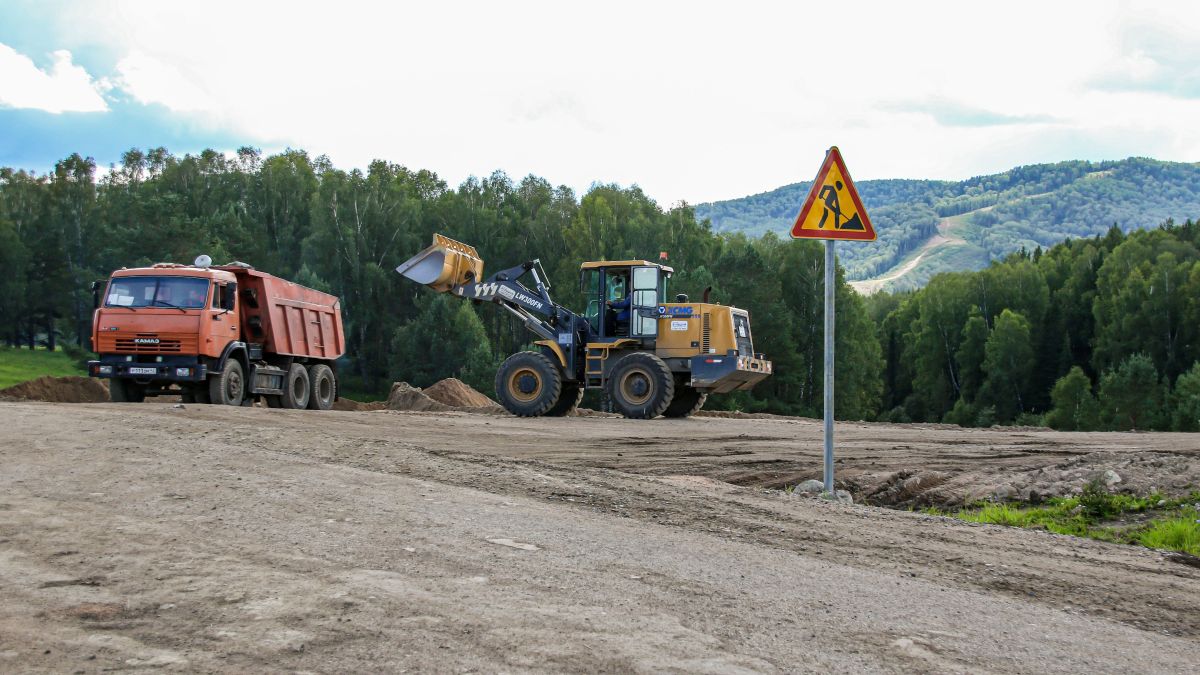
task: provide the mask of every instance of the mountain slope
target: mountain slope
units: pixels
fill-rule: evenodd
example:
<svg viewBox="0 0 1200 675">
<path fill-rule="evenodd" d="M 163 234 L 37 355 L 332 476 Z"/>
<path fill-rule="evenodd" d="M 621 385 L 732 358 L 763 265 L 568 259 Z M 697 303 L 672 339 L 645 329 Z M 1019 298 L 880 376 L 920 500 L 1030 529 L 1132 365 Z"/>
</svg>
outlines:
<svg viewBox="0 0 1200 675">
<path fill-rule="evenodd" d="M 857 184 L 880 238 L 874 243 L 846 242 L 838 247 L 839 260 L 859 291 L 896 290 L 920 287 L 936 272 L 964 269 L 978 269 L 1017 250 L 1051 246 L 1067 238 L 1089 237 L 1101 234 L 1114 224 L 1127 231 L 1157 226 L 1167 219 L 1183 220 L 1200 216 L 1200 164 L 1165 162 L 1143 158 L 1104 162 L 1076 161 L 1019 167 L 1003 173 L 956 182 L 925 180 L 870 180 Z M 696 205 L 697 217 L 710 219 L 716 232 L 744 232 L 755 237 L 771 231 L 785 237 L 811 184 L 799 183 L 744 198 Z"/>
</svg>

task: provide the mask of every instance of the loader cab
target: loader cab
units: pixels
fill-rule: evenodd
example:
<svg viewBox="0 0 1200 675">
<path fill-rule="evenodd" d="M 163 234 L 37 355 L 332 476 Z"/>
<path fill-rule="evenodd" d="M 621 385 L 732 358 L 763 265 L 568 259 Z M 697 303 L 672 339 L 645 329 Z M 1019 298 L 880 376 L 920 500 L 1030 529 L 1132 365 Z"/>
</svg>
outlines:
<svg viewBox="0 0 1200 675">
<path fill-rule="evenodd" d="M 580 273 L 580 287 L 587 301 L 585 315 L 590 325 L 592 336 L 602 342 L 623 338 L 655 338 L 657 333 L 657 306 L 667 298 L 667 285 L 673 272 L 672 268 L 642 260 L 600 261 L 583 263 Z"/>
</svg>

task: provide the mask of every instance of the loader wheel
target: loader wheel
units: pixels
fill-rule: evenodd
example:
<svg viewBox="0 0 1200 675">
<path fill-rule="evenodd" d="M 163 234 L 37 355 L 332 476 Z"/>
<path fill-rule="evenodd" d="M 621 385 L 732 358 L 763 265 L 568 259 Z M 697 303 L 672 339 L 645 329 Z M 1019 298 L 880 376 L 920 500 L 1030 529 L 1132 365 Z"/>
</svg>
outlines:
<svg viewBox="0 0 1200 675">
<path fill-rule="evenodd" d="M 559 402 L 562 396 L 563 384 L 559 368 L 548 357 L 536 352 L 519 352 L 507 358 L 498 370 L 495 381 L 497 397 L 502 406 L 514 415 L 525 417 L 546 416 Z"/>
<path fill-rule="evenodd" d="M 310 367 L 309 371 L 310 389 L 310 394 L 307 407 L 312 410 L 331 410 L 336 394 L 336 386 L 334 374 L 331 368 L 324 364 L 318 364 Z"/>
<path fill-rule="evenodd" d="M 229 358 L 222 372 L 210 377 L 208 382 L 209 388 L 209 396 L 213 404 L 224 405 L 241 406 L 245 395 L 245 385 L 244 372 L 240 362 L 233 358 Z"/>
<path fill-rule="evenodd" d="M 562 391 L 558 400 L 545 414 L 545 416 L 564 416 L 568 415 L 578 406 L 584 395 L 584 388 L 578 383 L 570 383 L 564 382 L 562 386 Z"/>
<path fill-rule="evenodd" d="M 675 396 L 663 413 L 664 417 L 673 418 L 685 418 L 691 416 L 703 407 L 707 398 L 707 393 L 699 391 L 687 385 L 685 381 L 677 380 L 675 384 Z"/>
<path fill-rule="evenodd" d="M 142 402 L 145 398 L 145 389 L 143 386 L 131 381 L 117 378 L 109 379 L 109 389 L 111 402 Z"/>
<path fill-rule="evenodd" d="M 308 371 L 303 365 L 294 362 L 290 367 L 284 382 L 283 393 L 280 397 L 281 407 L 291 409 L 303 409 L 307 407 L 310 395 L 310 383 Z"/>
<path fill-rule="evenodd" d="M 674 398 L 675 390 L 674 378 L 666 363 L 656 355 L 646 352 L 635 352 L 621 358 L 617 363 L 606 383 L 606 391 L 616 410 L 629 419 L 652 419 L 664 413 Z"/>
</svg>

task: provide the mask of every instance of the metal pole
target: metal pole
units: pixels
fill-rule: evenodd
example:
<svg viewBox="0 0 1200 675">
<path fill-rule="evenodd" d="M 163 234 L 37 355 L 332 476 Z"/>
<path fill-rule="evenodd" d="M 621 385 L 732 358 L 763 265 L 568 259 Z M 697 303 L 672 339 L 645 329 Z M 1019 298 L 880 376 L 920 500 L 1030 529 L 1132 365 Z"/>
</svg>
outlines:
<svg viewBox="0 0 1200 675">
<path fill-rule="evenodd" d="M 834 332 L 835 328 L 834 315 L 835 293 L 835 240 L 825 240 L 824 354 L 824 488 L 827 493 L 835 496 L 834 475 L 833 439 L 834 435 Z"/>
</svg>

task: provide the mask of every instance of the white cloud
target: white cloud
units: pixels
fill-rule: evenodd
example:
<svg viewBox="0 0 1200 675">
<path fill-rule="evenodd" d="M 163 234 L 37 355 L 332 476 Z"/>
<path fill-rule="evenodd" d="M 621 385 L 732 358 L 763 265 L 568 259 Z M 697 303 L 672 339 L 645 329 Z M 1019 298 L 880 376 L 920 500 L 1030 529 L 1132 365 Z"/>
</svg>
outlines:
<svg viewBox="0 0 1200 675">
<path fill-rule="evenodd" d="M 37 109 L 52 113 L 73 112 L 93 112 L 106 111 L 108 106 L 98 91 L 96 84 L 86 70 L 72 62 L 72 53 L 63 49 L 52 53 L 53 64 L 48 71 L 40 70 L 29 57 L 19 53 L 6 45 L 0 43 L 0 105 L 16 108 Z"/>
<path fill-rule="evenodd" d="M 144 104 L 161 104 L 174 111 L 214 110 L 216 103 L 205 91 L 190 78 L 168 63 L 139 51 L 134 51 L 119 61 L 116 67 L 117 75 L 112 84 L 125 91 Z"/>
<path fill-rule="evenodd" d="M 405 3 L 272 4 L 211 0 L 201 8 L 161 2 L 82 3 L 62 13 L 64 40 L 107 40 L 118 55 L 112 81 L 138 100 L 205 114 L 246 135 L 246 143 L 268 138 L 331 157 L 337 166 L 363 166 L 376 157 L 436 171 L 451 183 L 500 168 L 518 178 L 530 172 L 582 190 L 594 181 L 636 182 L 664 205 L 683 198 L 693 202 L 744 195 L 811 178 L 829 145 L 841 147 L 856 178 L 960 178 L 1036 162 L 1149 154 L 1174 160 L 1200 160 L 1200 100 L 1096 86 L 1105 76 L 1148 77 L 1163 57 L 1127 35 L 1128 25 L 1165 26 L 1179 36 L 1200 33 L 1200 5 L 1104 1 L 1051 3 L 1040 0 L 1012 0 L 1001 5 L 955 2 L 921 4 L 860 1 L 821 6 L 809 3 L 647 2 L 615 0 L 601 7 L 560 1 Z"/>
</svg>

